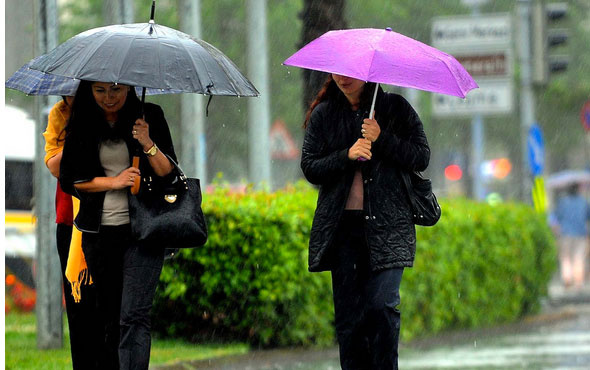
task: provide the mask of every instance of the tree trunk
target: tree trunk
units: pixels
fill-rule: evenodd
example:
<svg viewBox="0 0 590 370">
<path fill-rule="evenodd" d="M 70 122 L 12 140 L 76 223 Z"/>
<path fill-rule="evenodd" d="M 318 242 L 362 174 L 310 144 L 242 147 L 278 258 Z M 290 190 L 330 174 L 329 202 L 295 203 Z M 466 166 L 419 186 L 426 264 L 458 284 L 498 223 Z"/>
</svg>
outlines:
<svg viewBox="0 0 590 370">
<path fill-rule="evenodd" d="M 345 8 L 345 0 L 304 0 L 304 8 L 300 16 L 303 22 L 302 33 L 302 41 L 298 48 L 302 47 L 323 34 L 327 31 L 346 28 L 347 24 L 344 18 Z M 304 69 L 303 72 L 303 89 L 304 93 L 303 100 L 304 110 L 308 109 L 309 105 L 313 100 L 324 82 L 326 77 L 326 73 Z"/>
</svg>

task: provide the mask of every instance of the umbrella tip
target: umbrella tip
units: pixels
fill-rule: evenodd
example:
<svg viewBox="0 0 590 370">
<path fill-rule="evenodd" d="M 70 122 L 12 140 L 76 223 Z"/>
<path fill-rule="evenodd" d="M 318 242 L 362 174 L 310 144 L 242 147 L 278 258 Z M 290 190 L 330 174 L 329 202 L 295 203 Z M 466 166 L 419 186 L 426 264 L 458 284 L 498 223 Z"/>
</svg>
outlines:
<svg viewBox="0 0 590 370">
<path fill-rule="evenodd" d="M 388 27 L 384 30 L 388 31 L 392 31 L 392 28 L 390 27 Z"/>
</svg>

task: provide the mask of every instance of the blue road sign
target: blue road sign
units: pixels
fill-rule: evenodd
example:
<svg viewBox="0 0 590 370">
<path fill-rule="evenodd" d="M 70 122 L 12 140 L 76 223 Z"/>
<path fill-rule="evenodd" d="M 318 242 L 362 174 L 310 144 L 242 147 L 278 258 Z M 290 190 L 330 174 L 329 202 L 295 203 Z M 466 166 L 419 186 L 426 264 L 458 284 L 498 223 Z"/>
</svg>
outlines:
<svg viewBox="0 0 590 370">
<path fill-rule="evenodd" d="M 533 176 L 538 176 L 542 175 L 544 167 L 545 161 L 545 157 L 544 142 L 542 130 L 537 124 L 533 124 L 529 130 L 528 140 L 527 138 L 528 155 L 531 172 Z"/>
<path fill-rule="evenodd" d="M 590 101 L 587 101 L 584 105 L 580 113 L 580 119 L 582 124 L 584 128 L 587 132 L 590 132 Z"/>
</svg>

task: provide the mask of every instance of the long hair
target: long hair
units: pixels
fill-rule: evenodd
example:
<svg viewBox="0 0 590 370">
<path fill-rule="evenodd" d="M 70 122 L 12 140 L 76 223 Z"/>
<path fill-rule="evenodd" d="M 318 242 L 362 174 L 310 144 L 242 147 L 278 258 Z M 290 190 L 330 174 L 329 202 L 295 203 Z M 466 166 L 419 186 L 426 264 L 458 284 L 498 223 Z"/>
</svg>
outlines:
<svg viewBox="0 0 590 370">
<path fill-rule="evenodd" d="M 71 114 L 66 129 L 67 136 L 74 133 L 78 136 L 85 138 L 94 138 L 100 141 L 107 138 L 123 138 L 130 135 L 131 129 L 135 121 L 140 115 L 140 102 L 133 87 L 130 87 L 125 103 L 118 113 L 118 118 L 113 128 L 107 122 L 104 112 L 96 102 L 92 92 L 92 81 L 88 81 L 82 80 L 77 90 L 71 109 Z"/>
<path fill-rule="evenodd" d="M 343 102 L 345 105 L 346 98 L 333 79 L 331 74 L 329 74 L 324 84 L 310 105 L 306 113 L 303 128 L 307 127 L 313 111 L 317 105 L 326 100 L 331 100 Z M 359 107 L 365 107 L 370 106 L 374 90 L 376 84 L 368 81 L 364 86 L 361 94 Z"/>
</svg>

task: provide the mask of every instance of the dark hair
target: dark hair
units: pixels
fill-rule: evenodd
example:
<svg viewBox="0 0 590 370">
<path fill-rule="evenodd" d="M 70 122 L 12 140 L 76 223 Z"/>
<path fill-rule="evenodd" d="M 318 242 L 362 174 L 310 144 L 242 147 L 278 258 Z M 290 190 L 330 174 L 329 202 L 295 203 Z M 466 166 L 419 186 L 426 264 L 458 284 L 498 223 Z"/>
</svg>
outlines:
<svg viewBox="0 0 590 370">
<path fill-rule="evenodd" d="M 324 84 L 310 105 L 306 113 L 303 128 L 306 128 L 309 122 L 312 113 L 316 106 L 320 104 L 322 101 L 332 99 L 340 102 L 344 104 L 347 103 L 346 97 L 344 95 L 338 87 L 331 74 L 329 74 Z M 369 110 L 376 83 L 368 82 L 364 86 L 361 94 L 359 107 L 367 107 Z"/>
<path fill-rule="evenodd" d="M 66 129 L 67 136 L 73 133 L 85 138 L 93 138 L 98 140 L 102 140 L 106 138 L 123 138 L 130 134 L 133 125 L 136 119 L 140 117 L 140 102 L 133 87 L 130 87 L 125 103 L 118 113 L 118 119 L 113 128 L 111 128 L 106 119 L 104 112 L 96 102 L 92 92 L 92 81 L 88 81 L 82 80 L 76 92 L 73 103 L 71 107 L 71 114 Z"/>
</svg>

